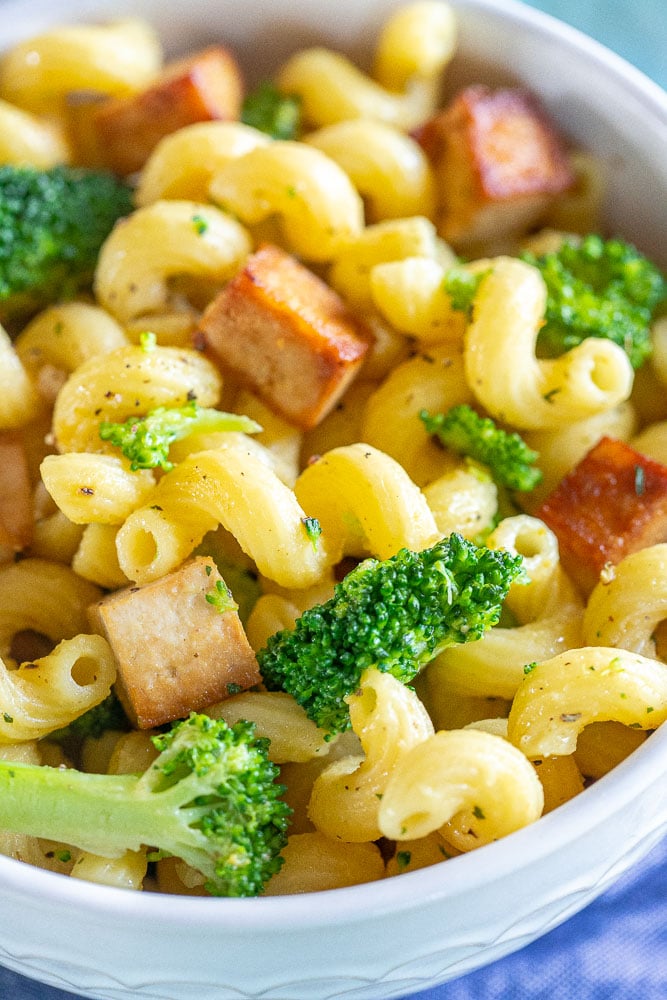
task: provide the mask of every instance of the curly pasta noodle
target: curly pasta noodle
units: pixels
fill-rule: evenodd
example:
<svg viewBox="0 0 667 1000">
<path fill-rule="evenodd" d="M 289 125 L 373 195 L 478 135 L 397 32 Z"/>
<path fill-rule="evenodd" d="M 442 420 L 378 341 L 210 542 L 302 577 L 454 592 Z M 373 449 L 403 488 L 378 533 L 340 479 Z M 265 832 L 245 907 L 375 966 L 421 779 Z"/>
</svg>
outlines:
<svg viewBox="0 0 667 1000">
<path fill-rule="evenodd" d="M 242 719 L 254 722 L 257 736 L 268 738 L 270 742 L 268 753 L 270 759 L 279 764 L 288 762 L 301 763 L 329 753 L 331 743 L 326 740 L 326 732 L 316 726 L 292 697 L 282 692 L 250 691 L 229 698 L 207 708 L 207 714 L 214 718 L 223 718 L 230 726 Z"/>
<path fill-rule="evenodd" d="M 310 261 L 327 261 L 334 257 L 339 242 L 361 232 L 364 219 L 362 200 L 346 173 L 334 161 L 319 150 L 294 141 L 276 141 L 257 148 L 229 162 L 212 178 L 209 193 L 212 200 L 251 227 L 273 216 L 279 217 L 283 235 L 289 249 Z"/>
<path fill-rule="evenodd" d="M 95 274 L 95 293 L 99 303 L 124 325 L 138 331 L 150 329 L 160 332 L 160 325 L 174 336 L 191 328 L 198 314 L 196 303 L 191 301 L 187 293 L 203 288 L 207 302 L 223 283 L 239 270 L 251 248 L 250 238 L 243 225 L 211 205 L 185 200 L 157 201 L 137 210 L 118 222 L 101 248 Z M 176 278 L 184 284 L 183 294 L 179 295 L 171 289 Z"/>
<path fill-rule="evenodd" d="M 463 358 L 458 350 L 447 345 L 438 345 L 417 354 L 397 366 L 370 397 L 366 406 L 361 428 L 361 439 L 397 460 L 417 485 L 424 486 L 458 465 L 458 459 L 448 455 L 429 435 L 419 417 L 422 408 L 434 413 L 444 411 L 457 404 L 471 402 L 473 397 L 465 379 Z"/>
<path fill-rule="evenodd" d="M 101 701 L 109 694 L 116 677 L 116 665 L 114 656 L 106 640 L 96 635 L 82 634 L 61 641 L 50 654 L 10 670 L 0 661 L 0 741 L 11 742 L 40 738 L 68 724 Z"/>
<path fill-rule="evenodd" d="M 327 767 L 315 781 L 308 808 L 309 817 L 317 829 L 333 838 L 349 842 L 376 841 L 382 834 L 378 821 L 378 809 L 388 781 L 403 757 L 413 747 L 432 736 L 433 725 L 424 707 L 414 692 L 393 677 L 374 668 L 369 668 L 363 674 L 357 691 L 349 697 L 350 717 L 353 731 L 359 736 L 364 755 L 361 759 L 355 756 L 342 758 Z"/>
<path fill-rule="evenodd" d="M 0 326 L 0 431 L 22 427 L 39 414 L 41 409 L 41 402 L 35 385 L 18 355 L 7 333 Z"/>
<path fill-rule="evenodd" d="M 0 164 L 28 165 L 40 169 L 47 169 L 58 164 L 68 163 L 71 157 L 69 147 L 62 131 L 55 123 L 43 119 L 0 99 Z"/>
<path fill-rule="evenodd" d="M 234 535 L 244 552 L 250 555 L 261 573 L 285 587 L 306 587 L 317 581 L 331 560 L 322 544 L 313 545 L 307 533 L 304 521 L 306 515 L 292 491 L 282 483 L 271 469 L 242 447 L 229 447 L 193 453 L 164 475 L 146 504 L 132 513 L 120 529 L 117 538 L 119 564 L 128 578 L 140 584 L 156 579 L 178 566 L 200 542 L 206 533 L 221 524 Z M 259 509 L 264 512 L 259 531 L 256 513 Z"/>
<path fill-rule="evenodd" d="M 579 794 L 584 789 L 584 780 L 573 754 L 567 756 L 538 758 L 531 761 L 542 786 L 544 795 L 543 815 Z M 488 732 L 507 739 L 508 719 L 503 717 L 478 720 L 469 724 L 465 728 Z M 460 837 L 469 835 L 460 833 L 455 839 L 457 843 L 461 842 Z"/>
<path fill-rule="evenodd" d="M 86 608 L 102 596 L 99 588 L 82 579 L 67 565 L 34 558 L 28 558 L 0 568 L 0 656 L 10 667 L 15 665 L 11 657 L 12 641 L 18 632 L 31 631 L 45 636 L 53 642 L 71 638 L 88 630 Z"/>
<path fill-rule="evenodd" d="M 465 312 L 453 309 L 444 282 L 447 268 L 441 260 L 423 256 L 410 256 L 400 260 L 380 263 L 371 270 L 370 287 L 373 303 L 379 311 L 397 330 L 415 337 L 424 344 L 446 341 L 461 344 L 466 326 Z"/>
<path fill-rule="evenodd" d="M 424 0 L 407 6 L 386 20 L 379 37 L 375 55 L 374 78 L 364 73 L 344 56 L 325 48 L 306 49 L 294 55 L 282 68 L 277 77 L 278 86 L 285 92 L 297 94 L 302 99 L 305 119 L 313 128 L 357 118 L 374 119 L 407 130 L 423 122 L 435 110 L 442 72 L 452 57 L 456 43 L 456 20 L 449 5 Z"/>
<path fill-rule="evenodd" d="M 455 532 L 473 540 L 486 530 L 492 527 L 498 508 L 498 491 L 494 482 L 480 469 L 471 464 L 466 463 L 428 484 L 422 491 L 435 519 L 438 531 L 443 537 Z"/>
<path fill-rule="evenodd" d="M 358 119 L 332 125 L 305 136 L 304 141 L 325 153 L 345 171 L 365 201 L 367 218 L 372 222 L 418 215 L 433 219 L 435 212 L 435 181 L 430 163 L 418 143 L 395 128 L 382 123 Z"/>
<path fill-rule="evenodd" d="M 626 352 L 611 341 L 590 337 L 557 359 L 538 359 L 535 354 L 535 342 L 545 314 L 546 286 L 537 269 L 517 259 L 500 257 L 490 261 L 490 268 L 481 283 L 473 302 L 473 317 L 466 330 L 464 348 L 466 377 L 477 399 L 494 418 L 520 429 L 553 429 L 613 407 L 629 397 L 633 382 L 633 370 Z"/>
<path fill-rule="evenodd" d="M 382 879 L 385 873 L 384 861 L 377 845 L 370 843 L 343 844 L 316 831 L 289 835 L 287 846 L 283 850 L 284 864 L 278 873 L 272 877 L 264 894 L 272 896 L 320 891 L 365 883 Z"/>
<path fill-rule="evenodd" d="M 434 224 L 422 215 L 414 215 L 408 218 L 389 219 L 366 226 L 359 234 L 341 242 L 338 247 L 336 256 L 329 269 L 328 282 L 355 308 L 372 311 L 374 305 L 371 281 L 376 266 L 413 257 L 432 259 L 451 266 L 455 261 L 453 253 L 438 236 Z"/>
<path fill-rule="evenodd" d="M 271 141 L 266 134 L 240 122 L 218 121 L 205 121 L 186 126 L 168 135 L 160 141 L 142 169 L 135 194 L 135 203 L 139 208 L 160 200 L 182 199 L 200 202 L 207 202 L 210 183 L 217 172 L 229 162 L 260 146 L 268 145 Z"/>
<path fill-rule="evenodd" d="M 128 345 L 129 341 L 122 326 L 104 310 L 98 306 L 85 302 L 73 301 L 47 307 L 25 326 L 15 340 L 15 349 L 27 371 L 37 378 L 41 369 L 46 366 L 51 366 L 61 371 L 70 373 L 85 362 L 94 357 L 107 354 L 116 349 Z"/>
<path fill-rule="evenodd" d="M 77 368 L 70 376 L 58 395 L 53 412 L 53 432 L 58 450 L 62 452 L 90 451 L 103 452 L 111 450 L 99 437 L 99 424 L 104 421 L 121 422 L 133 416 L 141 416 L 158 406 L 179 406 L 194 398 L 201 406 L 213 406 L 218 402 L 222 386 L 219 373 L 213 364 L 196 351 L 183 348 L 127 346 L 102 356 L 95 356 Z"/>
<path fill-rule="evenodd" d="M 156 483 L 150 470 L 131 471 L 128 462 L 116 456 L 74 452 L 66 454 L 46 456 L 40 468 L 43 483 L 60 510 L 75 524 L 120 524 L 147 498 Z"/>
<path fill-rule="evenodd" d="M 667 615 L 667 544 L 663 543 L 642 549 L 626 557 L 613 567 L 613 571 L 597 584 L 589 597 L 583 619 L 583 638 L 585 644 L 618 647 L 652 658 L 656 657 L 655 630 Z"/>
<path fill-rule="evenodd" d="M 466 850 L 494 841 L 537 820 L 542 813 L 544 801 L 542 787 L 533 767 L 520 751 L 501 736 L 471 729 L 439 732 L 417 745 L 398 761 L 386 786 L 379 808 L 379 826 L 384 836 L 401 841 L 420 838 L 438 830 L 459 849 Z"/>
<path fill-rule="evenodd" d="M 112 590 L 129 585 L 130 581 L 119 567 L 116 543 L 118 525 L 93 523 L 85 526 L 71 559 L 72 568 L 79 576 L 105 589 Z"/>
<path fill-rule="evenodd" d="M 400 465 L 387 455 L 363 443 L 357 443 L 332 450 L 309 465 L 301 474 L 295 483 L 295 494 L 302 507 L 318 519 L 332 562 L 338 562 L 343 555 L 363 555 L 369 553 L 381 559 L 390 557 L 403 547 L 420 550 L 435 542 L 439 535 L 433 516 L 421 491 L 410 479 Z"/>
<path fill-rule="evenodd" d="M 34 113 L 56 113 L 62 110 L 68 95 L 75 91 L 93 91 L 108 95 L 126 95 L 140 90 L 151 82 L 162 66 L 162 49 L 158 37 L 148 23 L 139 19 L 128 18 L 104 25 L 68 25 L 54 28 L 13 47 L 0 62 L 0 97 Z"/>
<path fill-rule="evenodd" d="M 589 646 L 566 651 L 535 665 L 517 691 L 509 714 L 508 738 L 530 758 L 570 754 L 575 750 L 579 733 L 590 723 L 611 720 L 642 730 L 658 728 L 667 718 L 667 664 L 634 653 L 609 647 L 593 647 Z"/>
</svg>

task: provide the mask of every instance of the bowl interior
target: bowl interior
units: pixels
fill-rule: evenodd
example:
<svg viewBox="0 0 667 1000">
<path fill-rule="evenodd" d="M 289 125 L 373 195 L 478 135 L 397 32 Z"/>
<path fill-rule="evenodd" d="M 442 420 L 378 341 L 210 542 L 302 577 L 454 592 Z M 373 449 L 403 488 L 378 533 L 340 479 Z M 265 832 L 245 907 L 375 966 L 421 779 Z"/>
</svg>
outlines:
<svg viewBox="0 0 667 1000">
<path fill-rule="evenodd" d="M 536 876 L 534 894 L 557 898 L 564 886 L 594 870 L 588 888 L 569 907 L 555 908 L 517 939 L 523 944 L 589 900 L 659 838 L 667 827 L 667 794 L 663 777 L 667 732 L 659 732 L 608 777 L 532 827 L 474 854 L 381 883 L 309 896 L 242 901 L 183 898 L 168 909 L 158 895 L 133 894 L 75 882 L 0 857 L 0 917 L 9 929 L 17 906 L 32 899 L 33 931 L 18 924 L 15 940 L 11 928 L 0 958 L 9 965 L 48 980 L 57 960 L 56 940 L 84 931 L 88 919 L 116 931 L 125 945 L 147 926 L 171 927 L 175 964 L 188 950 L 194 932 L 240 941 L 246 934 L 277 934 L 286 949 L 281 960 L 299 962 L 299 936 L 346 926 L 351 953 L 365 965 L 363 941 L 355 949 L 354 938 L 372 931 L 375 960 L 368 959 L 367 980 L 381 985 L 348 995 L 384 998 L 398 994 L 387 977 L 397 933 L 396 915 L 411 913 L 405 938 L 429 942 L 435 932 L 425 926 L 439 909 L 473 930 L 491 893 L 498 907 L 504 894 L 516 892 L 529 871 Z M 667 106 L 664 93 L 625 63 L 579 33 L 511 0 L 457 0 L 461 29 L 460 48 L 444 86 L 448 91 L 467 81 L 519 81 L 538 93 L 574 144 L 595 150 L 607 169 L 607 223 L 609 232 L 620 233 L 666 265 L 664 234 L 667 227 L 667 158 L 664 146 Z M 156 25 L 170 53 L 182 52 L 220 37 L 241 53 L 249 80 L 264 78 L 294 49 L 317 42 L 345 49 L 365 64 L 376 31 L 396 2 L 345 0 L 295 0 L 282 4 L 263 0 L 193 0 L 179 5 L 157 0 L 11 0 L 4 4 L 0 43 L 3 48 L 52 24 L 140 15 Z M 426 962 L 429 943 L 422 947 L 423 974 L 413 973 L 411 989 L 418 989 L 481 964 L 518 945 L 506 935 L 497 946 L 483 936 L 464 958 Z M 115 948 L 106 957 L 89 941 L 90 964 L 108 969 L 104 985 L 92 987 L 80 970 L 56 980 L 97 996 L 115 996 L 109 983 Z M 260 996 L 270 985 L 270 965 L 259 963 L 258 971 L 239 974 L 237 996 Z M 39 948 L 49 955 L 49 965 L 31 964 L 30 950 Z M 629 809 L 647 820 L 643 826 L 633 823 L 618 820 Z M 209 995 L 180 992 L 172 985 L 172 997 Z M 601 842 L 608 854 L 594 857 Z M 31 937 L 23 947 L 18 931 Z M 530 917 L 529 898 L 520 903 Z M 186 939 L 179 952 L 178 937 Z"/>
</svg>

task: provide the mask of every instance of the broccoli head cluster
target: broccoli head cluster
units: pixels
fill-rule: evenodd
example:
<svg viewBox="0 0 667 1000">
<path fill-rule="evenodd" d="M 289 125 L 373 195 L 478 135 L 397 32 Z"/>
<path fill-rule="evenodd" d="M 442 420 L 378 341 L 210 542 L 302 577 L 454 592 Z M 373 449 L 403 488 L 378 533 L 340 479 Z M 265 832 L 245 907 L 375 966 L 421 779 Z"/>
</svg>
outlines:
<svg viewBox="0 0 667 1000">
<path fill-rule="evenodd" d="M 7 322 L 28 316 L 49 303 L 70 299 L 81 289 L 91 284 L 100 248 L 118 219 L 130 213 L 133 207 L 132 188 L 110 173 L 66 166 L 58 166 L 47 170 L 9 165 L 0 166 L 0 321 Z"/>
<path fill-rule="evenodd" d="M 557 251 L 541 255 L 523 254 L 522 258 L 540 270 L 547 287 L 546 322 L 539 334 L 538 348 L 544 356 L 558 356 L 592 336 L 610 339 L 626 351 L 634 368 L 639 368 L 651 354 L 650 324 L 655 311 L 667 294 L 667 285 L 661 271 L 634 247 L 621 239 L 604 240 L 600 235 L 591 234 L 579 239 L 567 239 Z"/>
<path fill-rule="evenodd" d="M 408 684 L 426 664 L 448 646 L 480 639 L 485 630 L 497 623 L 509 586 L 522 572 L 521 557 L 477 546 L 455 533 L 420 553 L 403 549 L 387 560 L 365 559 L 336 586 L 331 600 L 307 610 L 296 622 L 294 629 L 277 632 L 258 653 L 258 662 L 267 688 L 288 691 L 316 724 L 332 735 L 350 727 L 347 699 L 357 689 L 363 672 L 370 666 L 389 673 Z"/>
</svg>

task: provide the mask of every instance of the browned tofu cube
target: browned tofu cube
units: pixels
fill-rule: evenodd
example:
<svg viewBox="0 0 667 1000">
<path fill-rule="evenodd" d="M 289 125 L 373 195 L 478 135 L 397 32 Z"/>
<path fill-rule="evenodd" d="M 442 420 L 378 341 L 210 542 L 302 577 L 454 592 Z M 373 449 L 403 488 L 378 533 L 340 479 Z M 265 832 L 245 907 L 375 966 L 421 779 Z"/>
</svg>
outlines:
<svg viewBox="0 0 667 1000">
<path fill-rule="evenodd" d="M 608 563 L 615 564 L 635 551 L 667 540 L 667 466 L 645 456 L 623 442 L 606 437 L 599 441 L 546 499 L 536 513 L 557 535 L 563 565 L 586 594 L 598 583 L 602 568 Z"/>
<path fill-rule="evenodd" d="M 202 557 L 191 560 L 169 575 L 142 587 L 129 587 L 111 594 L 88 610 L 92 627 L 108 639 L 117 661 L 118 673 L 116 689 L 128 715 L 138 728 L 149 728 L 181 718 L 258 683 L 261 679 L 254 653 L 249 644 L 235 606 L 222 611 L 206 597 L 216 594 L 216 587 L 221 578 L 212 559 Z"/>
<path fill-rule="evenodd" d="M 440 204 L 438 227 L 441 235 L 457 247 L 489 240 L 499 240 L 525 230 L 539 219 L 554 197 L 571 187 L 576 182 L 562 140 L 533 96 L 520 89 L 491 89 L 480 84 L 463 89 L 445 109 L 415 132 L 415 136 L 435 166 Z"/>
<path fill-rule="evenodd" d="M 28 464 L 25 449 L 21 435 L 17 432 L 8 431 L 0 434 L 0 561 L 7 561 L 28 545 L 31 539 L 34 521 L 32 492 Z"/>
<path fill-rule="evenodd" d="M 89 166 L 104 166 L 122 175 L 127 175 L 140 170 L 160 140 L 181 128 L 197 122 L 219 119 L 234 120 L 239 118 L 243 93 L 243 82 L 239 67 L 233 56 L 223 46 L 212 46 L 192 56 L 169 65 L 153 84 L 138 94 L 122 98 L 107 99 L 93 93 L 73 93 L 68 99 L 68 121 L 72 142 L 81 162 Z"/>
<path fill-rule="evenodd" d="M 222 291 L 204 312 L 196 338 L 197 344 L 207 349 L 223 371 L 231 372 L 237 380 L 257 394 L 273 411 L 300 428 L 309 429 L 318 424 L 333 407 L 355 376 L 368 349 L 370 336 L 365 329 L 351 314 L 338 294 L 293 257 L 273 245 L 264 245 L 249 257 L 244 268 Z"/>
</svg>

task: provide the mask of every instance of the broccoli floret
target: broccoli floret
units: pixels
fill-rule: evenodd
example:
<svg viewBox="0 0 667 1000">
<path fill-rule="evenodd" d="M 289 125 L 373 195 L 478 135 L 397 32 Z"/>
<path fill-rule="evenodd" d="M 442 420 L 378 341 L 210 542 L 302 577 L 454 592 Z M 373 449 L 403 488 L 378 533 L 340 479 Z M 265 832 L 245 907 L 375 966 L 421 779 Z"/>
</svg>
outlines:
<svg viewBox="0 0 667 1000">
<path fill-rule="evenodd" d="M 160 755 L 144 773 L 137 775 L 92 774 L 74 770 L 0 761 L 0 828 L 57 841 L 109 858 L 147 845 L 180 858 L 207 877 L 206 889 L 213 895 L 236 896 L 257 895 L 282 863 L 279 853 L 285 844 L 290 808 L 279 798 L 284 789 L 274 781 L 278 769 L 266 756 L 268 741 L 254 738 L 254 724 L 243 721 L 229 727 L 222 721 L 194 714 L 153 739 Z"/>
<path fill-rule="evenodd" d="M 87 737 L 99 738 L 108 730 L 125 730 L 129 729 L 129 723 L 121 703 L 116 694 L 112 691 L 102 702 L 90 709 L 66 726 L 50 734 L 48 739 L 63 745 L 77 747 Z"/>
<path fill-rule="evenodd" d="M 444 278 L 443 285 L 446 292 L 450 299 L 452 309 L 470 313 L 474 299 L 480 284 L 489 270 L 474 273 L 463 267 L 452 267 L 447 272 Z"/>
<path fill-rule="evenodd" d="M 236 432 L 255 433 L 261 430 L 261 426 L 249 417 L 228 413 L 211 408 L 200 407 L 194 400 L 179 407 L 158 407 L 142 417 L 129 419 L 123 423 L 101 422 L 99 428 L 100 438 L 120 448 L 125 457 L 131 460 L 131 470 L 147 469 L 159 467 L 166 471 L 174 467 L 168 459 L 169 446 L 174 442 L 195 433 L 214 432 Z"/>
<path fill-rule="evenodd" d="M 241 118 L 242 122 L 268 134 L 274 139 L 289 140 L 293 139 L 299 134 L 301 118 L 301 101 L 298 96 L 285 94 L 280 91 L 271 82 L 263 82 L 254 90 L 247 94 L 242 105 Z"/>
<path fill-rule="evenodd" d="M 5 322 L 27 316 L 51 302 L 71 299 L 77 291 L 91 284 L 100 248 L 118 219 L 133 211 L 132 189 L 124 182 L 107 172 L 60 166 L 43 171 L 32 167 L 5 165 L 0 168 L 0 319 Z"/>
<path fill-rule="evenodd" d="M 639 368 L 651 354 L 650 323 L 655 310 L 665 297 L 667 289 L 664 277 L 656 266 L 631 245 L 619 239 L 603 240 L 599 235 L 591 234 L 579 240 L 566 240 L 557 251 L 539 256 L 528 253 L 522 255 L 523 259 L 539 269 L 547 287 L 546 322 L 539 334 L 538 349 L 545 356 L 558 356 L 591 336 L 610 339 L 626 351 L 634 368 Z"/>
<path fill-rule="evenodd" d="M 291 694 L 316 724 L 333 735 L 350 727 L 347 699 L 357 688 L 364 669 L 373 666 L 408 684 L 425 664 L 451 645 L 476 640 L 499 619 L 502 604 L 511 582 L 521 574 L 521 557 L 476 546 L 456 533 L 420 553 L 403 549 L 387 560 L 366 559 L 336 585 L 332 599 L 308 610 L 297 620 L 294 629 L 277 632 L 257 655 L 264 682 L 269 689 L 284 690 Z"/>
<path fill-rule="evenodd" d="M 435 435 L 440 443 L 459 454 L 469 457 L 488 467 L 494 480 L 499 484 L 513 490 L 530 491 L 542 480 L 542 473 L 534 464 L 539 456 L 517 433 L 508 432 L 497 426 L 493 419 L 481 416 L 467 404 L 451 407 L 446 413 L 431 415 L 425 410 L 420 411 L 420 418 L 429 434 Z"/>
</svg>

